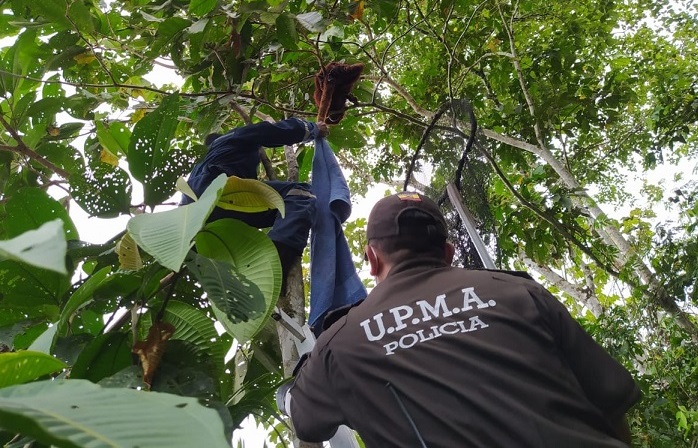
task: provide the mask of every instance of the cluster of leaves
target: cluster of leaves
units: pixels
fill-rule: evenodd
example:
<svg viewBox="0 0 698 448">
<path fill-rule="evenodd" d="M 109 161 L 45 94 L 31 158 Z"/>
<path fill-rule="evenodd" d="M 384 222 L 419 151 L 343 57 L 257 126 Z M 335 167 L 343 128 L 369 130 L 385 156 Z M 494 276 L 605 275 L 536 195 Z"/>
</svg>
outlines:
<svg viewBox="0 0 698 448">
<path fill-rule="evenodd" d="M 272 242 L 262 233 L 237 220 L 227 219 L 205 224 L 215 205 L 244 211 L 278 208 L 283 215 L 283 201 L 273 189 L 255 180 L 228 179 L 221 174 L 196 202 L 164 212 L 137 215 L 129 221 L 126 234 L 113 244 L 95 246 L 80 242 L 69 216 L 55 200 L 47 196 L 33 207 L 9 210 L 5 228 L 6 235 L 40 224 L 37 230 L 29 230 L 1 244 L 0 276 L 3 286 L 2 307 L 2 341 L 4 349 L 0 357 L 3 386 L 17 385 L 53 374 L 71 379 L 8 387 L 0 393 L 0 414 L 4 415 L 3 428 L 36 438 L 46 444 L 88 443 L 95 437 L 103 437 L 121 445 L 133 440 L 156 447 L 165 440 L 151 430 L 161 425 L 160 418 L 169 422 L 159 428 L 174 440 L 166 443 L 175 446 L 190 446 L 211 438 L 211 446 L 227 446 L 233 428 L 247 413 L 228 400 L 245 395 L 244 384 L 231 381 L 238 364 L 226 360 L 226 353 L 232 349 L 232 336 L 243 345 L 264 328 L 278 297 L 281 281 L 279 260 Z M 208 423 L 200 437 L 189 440 L 177 434 L 193 419 Z M 116 392 L 112 389 L 146 389 L 175 395 L 160 395 L 152 406 L 142 402 L 150 400 L 126 391 Z M 172 294 L 178 282 L 197 284 L 205 293 L 206 303 L 198 287 L 188 294 Z M 132 432 L 113 425 L 107 416 L 136 427 Z M 71 285 L 70 278 L 80 268 L 87 276 Z M 213 322 L 220 322 L 227 332 L 219 335 Z M 212 417 L 206 408 L 189 406 L 201 402 L 211 409 Z M 139 356 L 140 367 L 134 366 L 132 353 Z M 104 392 L 96 391 L 93 382 L 104 386 Z M 112 320 L 117 312 L 124 312 L 119 320 Z M 196 399 L 178 401 L 177 395 Z M 142 260 L 140 248 L 149 256 Z M 191 278 L 180 280 L 186 271 Z M 40 189 L 24 190 L 44 194 Z M 106 325 L 101 317 L 110 315 Z M 69 421 L 56 427 L 56 421 Z M 189 250 L 193 242 L 197 252 Z M 188 412 L 176 411 L 187 406 Z"/>
</svg>

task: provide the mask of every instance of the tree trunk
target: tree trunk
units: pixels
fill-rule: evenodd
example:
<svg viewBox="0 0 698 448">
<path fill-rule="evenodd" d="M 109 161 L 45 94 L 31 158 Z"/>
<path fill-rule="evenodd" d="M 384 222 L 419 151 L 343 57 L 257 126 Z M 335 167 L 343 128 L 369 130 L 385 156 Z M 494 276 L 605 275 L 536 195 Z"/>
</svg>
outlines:
<svg viewBox="0 0 698 448">
<path fill-rule="evenodd" d="M 286 281 L 286 289 L 279 298 L 278 307 L 294 320 L 301 327 L 306 324 L 305 301 L 305 291 L 303 278 L 301 258 L 297 257 L 290 269 Z M 281 324 L 277 323 L 277 330 L 281 351 L 283 371 L 286 378 L 291 377 L 294 369 L 299 359 L 299 355 L 295 345 L 295 336 Z M 287 164 L 289 168 L 289 180 L 298 182 L 298 164 L 292 147 L 286 146 L 284 147 Z M 293 435 L 293 444 L 294 448 L 322 448 L 323 444 L 303 442 Z"/>
</svg>

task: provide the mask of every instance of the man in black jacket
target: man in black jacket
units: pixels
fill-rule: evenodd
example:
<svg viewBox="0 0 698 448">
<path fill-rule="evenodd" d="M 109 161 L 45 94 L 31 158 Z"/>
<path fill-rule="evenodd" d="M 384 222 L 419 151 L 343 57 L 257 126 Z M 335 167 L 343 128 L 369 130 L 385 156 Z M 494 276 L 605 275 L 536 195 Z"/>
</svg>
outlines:
<svg viewBox="0 0 698 448">
<path fill-rule="evenodd" d="M 447 227 L 438 206 L 427 197 L 414 193 L 402 193 L 379 200 L 368 218 L 366 255 L 377 284 L 366 300 L 350 309 L 325 330 L 282 401 L 300 439 L 312 442 L 328 440 L 343 423 L 356 430 L 369 448 L 410 447 L 448 448 L 461 447 L 555 447 L 625 447 L 631 442 L 625 414 L 641 395 L 629 372 L 617 362 L 582 329 L 558 300 L 526 274 L 487 270 L 467 270 L 450 266 L 455 249 L 447 240 Z"/>
</svg>

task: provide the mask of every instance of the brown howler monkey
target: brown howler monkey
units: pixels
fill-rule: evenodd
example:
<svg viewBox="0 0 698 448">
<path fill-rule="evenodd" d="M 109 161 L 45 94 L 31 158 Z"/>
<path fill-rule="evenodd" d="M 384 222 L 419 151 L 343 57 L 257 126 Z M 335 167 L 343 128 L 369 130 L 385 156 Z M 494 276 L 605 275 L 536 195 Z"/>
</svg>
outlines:
<svg viewBox="0 0 698 448">
<path fill-rule="evenodd" d="M 359 79 L 364 66 L 362 63 L 350 64 L 331 62 L 317 73 L 315 77 L 315 85 L 314 100 L 318 108 L 318 112 L 317 121 L 323 121 L 328 124 L 337 124 L 344 116 L 347 109 L 346 101 L 349 100 L 354 103 L 358 100 L 350 93 L 355 84 Z"/>
</svg>

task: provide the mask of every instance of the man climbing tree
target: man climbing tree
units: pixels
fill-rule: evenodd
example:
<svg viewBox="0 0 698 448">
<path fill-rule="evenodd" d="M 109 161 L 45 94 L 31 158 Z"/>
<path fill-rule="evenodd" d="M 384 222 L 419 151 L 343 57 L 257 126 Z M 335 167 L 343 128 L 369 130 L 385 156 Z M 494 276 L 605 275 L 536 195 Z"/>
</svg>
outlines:
<svg viewBox="0 0 698 448">
<path fill-rule="evenodd" d="M 264 147 L 276 147 L 310 141 L 328 135 L 328 129 L 324 122 L 314 123 L 297 118 L 292 118 L 273 123 L 261 122 L 237 128 L 225 134 L 211 134 L 205 139 L 209 150 L 203 160 L 194 167 L 187 181 L 198 197 L 218 175 L 223 174 L 248 179 L 256 179 L 260 159 L 259 148 Z M 257 228 L 272 227 L 268 235 L 277 247 L 285 278 L 292 260 L 301 255 L 307 243 L 309 232 L 315 217 L 315 198 L 308 184 L 285 181 L 270 180 L 265 182 L 283 197 L 286 209 L 286 217 L 281 217 L 276 210 L 253 213 L 248 213 L 224 209 L 216 207 L 209 219 L 235 218 Z M 191 203 L 193 199 L 183 195 L 181 205 Z"/>
</svg>

